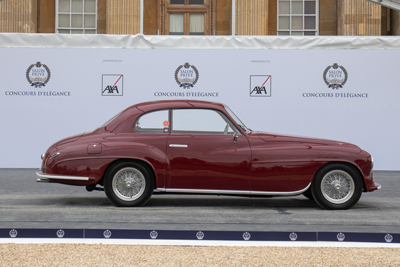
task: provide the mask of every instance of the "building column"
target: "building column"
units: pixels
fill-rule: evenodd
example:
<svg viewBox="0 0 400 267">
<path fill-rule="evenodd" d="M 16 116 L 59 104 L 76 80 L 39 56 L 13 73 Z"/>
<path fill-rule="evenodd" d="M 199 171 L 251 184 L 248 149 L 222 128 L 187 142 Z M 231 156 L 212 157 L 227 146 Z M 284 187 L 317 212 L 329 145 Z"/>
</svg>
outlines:
<svg viewBox="0 0 400 267">
<path fill-rule="evenodd" d="M 391 34 L 397 36 L 399 36 L 400 34 L 400 11 L 391 10 Z"/>
<path fill-rule="evenodd" d="M 0 1 L 0 32 L 11 32 L 18 33 L 16 32 L 25 33 L 37 33 L 37 0 L 20 0 L 18 1 Z"/>
</svg>

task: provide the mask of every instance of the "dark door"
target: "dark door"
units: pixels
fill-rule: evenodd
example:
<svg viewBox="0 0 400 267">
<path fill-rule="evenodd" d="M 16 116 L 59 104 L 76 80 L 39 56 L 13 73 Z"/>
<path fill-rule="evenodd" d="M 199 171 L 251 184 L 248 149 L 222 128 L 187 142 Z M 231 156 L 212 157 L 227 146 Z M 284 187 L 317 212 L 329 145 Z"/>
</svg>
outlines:
<svg viewBox="0 0 400 267">
<path fill-rule="evenodd" d="M 251 171 L 250 165 L 251 155 L 249 143 L 247 138 L 234 128 L 233 124 L 219 111 L 204 109 L 177 109 L 172 111 L 171 117 L 172 127 L 172 131 L 167 140 L 166 189 L 172 189 L 191 190 L 246 191 L 250 191 Z M 231 192 L 236 194 L 240 192 Z"/>
</svg>

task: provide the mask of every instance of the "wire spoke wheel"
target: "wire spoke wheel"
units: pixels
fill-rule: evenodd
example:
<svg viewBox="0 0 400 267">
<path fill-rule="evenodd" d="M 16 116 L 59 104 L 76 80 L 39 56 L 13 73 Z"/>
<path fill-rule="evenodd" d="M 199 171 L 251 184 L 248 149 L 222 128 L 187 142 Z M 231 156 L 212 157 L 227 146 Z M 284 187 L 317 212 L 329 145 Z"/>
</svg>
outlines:
<svg viewBox="0 0 400 267">
<path fill-rule="evenodd" d="M 355 190 L 355 186 L 353 178 L 346 172 L 341 170 L 334 170 L 329 172 L 322 178 L 321 187 L 321 191 L 324 197 L 330 202 L 336 204 L 341 204 L 347 202 L 353 195 Z"/>
<path fill-rule="evenodd" d="M 333 210 L 348 209 L 354 206 L 359 200 L 361 196 L 363 188 L 362 179 L 356 168 L 346 164 L 335 163 L 333 164 L 328 164 L 322 167 L 316 174 L 312 183 L 311 191 L 313 198 L 317 204 L 323 208 Z"/>
<path fill-rule="evenodd" d="M 127 207 L 142 206 L 148 201 L 152 194 L 154 189 L 154 178 L 153 174 L 149 168 L 144 165 L 146 164 L 130 161 L 121 161 L 123 162 L 118 162 L 112 165 L 105 176 L 104 185 L 105 192 L 109 200 L 115 205 L 121 207 Z"/>
<path fill-rule="evenodd" d="M 145 189 L 146 183 L 144 176 L 140 171 L 135 168 L 129 167 L 120 170 L 115 174 L 112 183 L 112 187 L 115 194 L 121 199 L 127 201 L 131 201 L 135 200 L 140 197 L 143 193 Z"/>
</svg>

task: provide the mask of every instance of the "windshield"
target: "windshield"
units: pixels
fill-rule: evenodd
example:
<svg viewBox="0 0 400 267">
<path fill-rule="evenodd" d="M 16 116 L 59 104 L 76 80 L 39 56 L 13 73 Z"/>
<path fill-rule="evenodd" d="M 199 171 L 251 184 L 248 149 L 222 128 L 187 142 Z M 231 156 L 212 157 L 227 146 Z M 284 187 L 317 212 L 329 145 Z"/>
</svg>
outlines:
<svg viewBox="0 0 400 267">
<path fill-rule="evenodd" d="M 246 133 L 250 132 L 250 131 L 245 125 L 233 112 L 229 107 L 225 105 L 225 109 L 228 113 L 235 121 Z"/>
</svg>

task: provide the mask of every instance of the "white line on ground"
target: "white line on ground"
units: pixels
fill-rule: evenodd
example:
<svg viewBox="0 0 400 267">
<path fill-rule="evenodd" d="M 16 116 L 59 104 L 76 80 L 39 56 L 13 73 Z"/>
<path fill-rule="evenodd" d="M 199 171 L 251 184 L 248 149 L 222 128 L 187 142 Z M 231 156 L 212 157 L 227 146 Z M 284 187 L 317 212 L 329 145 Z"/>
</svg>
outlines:
<svg viewBox="0 0 400 267">
<path fill-rule="evenodd" d="M 292 241 L 294 242 L 286 241 L 279 242 L 277 241 L 216 241 L 194 240 L 164 240 L 130 239 L 57 239 L 35 238 L 0 238 L 0 244 L 14 243 L 17 244 L 47 244 L 49 243 L 54 244 L 58 243 L 63 244 L 67 243 L 76 244 L 96 244 L 119 245 L 146 245 L 169 246 L 235 246 L 246 247 L 251 246 L 282 247 L 368 247 L 375 248 L 373 247 L 386 248 L 400 248 L 400 243 L 381 243 L 343 242 L 324 242 L 320 241 L 314 242 Z"/>
</svg>

